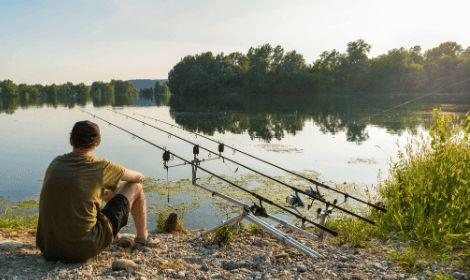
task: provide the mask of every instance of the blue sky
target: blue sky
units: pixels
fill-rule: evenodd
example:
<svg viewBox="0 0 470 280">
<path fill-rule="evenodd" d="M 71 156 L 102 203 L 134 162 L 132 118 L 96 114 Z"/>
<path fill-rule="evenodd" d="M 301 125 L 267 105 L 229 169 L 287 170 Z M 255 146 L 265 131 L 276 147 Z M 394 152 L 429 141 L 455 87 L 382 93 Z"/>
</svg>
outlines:
<svg viewBox="0 0 470 280">
<path fill-rule="evenodd" d="M 317 59 L 321 52 L 336 49 L 344 53 L 348 42 L 361 39 L 372 45 L 370 56 L 375 57 L 392 49 L 402 47 L 409 48 L 420 44 L 425 50 L 434 47 L 445 41 L 455 41 L 467 48 L 470 44 L 468 28 L 468 4 L 464 1 L 426 1 L 398 0 L 394 1 L 360 0 L 291 0 L 211 1 L 105 0 L 44 1 L 0 0 L 0 80 L 10 79 L 17 83 L 61 84 L 67 82 L 91 84 L 94 80 L 108 82 L 112 79 L 165 79 L 170 70 L 182 57 L 208 51 L 227 54 L 236 51 L 246 53 L 249 48 L 269 43 L 273 46 L 281 45 L 287 51 L 295 50 L 304 55 L 308 64 Z"/>
</svg>

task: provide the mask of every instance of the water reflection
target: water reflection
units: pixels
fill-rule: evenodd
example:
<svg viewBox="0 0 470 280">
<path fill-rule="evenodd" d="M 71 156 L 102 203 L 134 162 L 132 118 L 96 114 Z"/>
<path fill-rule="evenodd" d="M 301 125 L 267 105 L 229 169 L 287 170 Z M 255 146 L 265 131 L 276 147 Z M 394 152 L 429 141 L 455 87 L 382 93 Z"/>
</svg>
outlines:
<svg viewBox="0 0 470 280">
<path fill-rule="evenodd" d="M 215 132 L 221 133 L 230 132 L 234 134 L 247 134 L 252 140 L 260 139 L 266 142 L 283 139 L 287 134 L 294 135 L 303 129 L 306 122 L 314 122 L 322 133 L 334 135 L 341 132 L 345 133 L 347 141 L 360 145 L 370 138 L 366 128 L 370 125 L 385 128 L 389 134 L 401 135 L 405 131 L 417 132 L 419 127 L 425 125 L 430 119 L 426 115 L 425 111 L 445 103 L 457 104 L 461 112 L 468 110 L 470 102 L 464 94 L 437 94 L 383 113 L 383 111 L 407 102 L 420 96 L 417 95 L 339 96 L 328 95 L 312 96 L 296 96 L 275 98 L 236 96 L 211 96 L 205 99 L 192 97 L 148 94 L 139 96 L 133 95 L 74 96 L 40 97 L 0 98 L 0 113 L 13 114 L 18 108 L 41 107 L 45 106 L 56 108 L 60 106 L 71 108 L 75 106 L 84 106 L 90 103 L 95 107 L 112 106 L 170 106 L 170 115 L 178 125 L 189 131 L 213 136 Z"/>
</svg>

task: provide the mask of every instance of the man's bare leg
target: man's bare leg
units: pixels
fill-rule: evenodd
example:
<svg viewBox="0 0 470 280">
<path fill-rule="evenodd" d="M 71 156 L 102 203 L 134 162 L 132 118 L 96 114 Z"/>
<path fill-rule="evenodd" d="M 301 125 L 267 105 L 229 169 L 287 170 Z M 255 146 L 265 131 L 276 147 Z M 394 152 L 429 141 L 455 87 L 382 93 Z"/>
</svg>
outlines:
<svg viewBox="0 0 470 280">
<path fill-rule="evenodd" d="M 131 214 L 134 220 L 135 225 L 137 234 L 136 235 L 137 237 L 141 237 L 146 239 L 148 235 L 147 228 L 146 200 L 141 183 L 127 182 L 120 186 L 114 191 L 106 191 L 104 197 L 104 201 L 107 203 L 118 193 L 126 196 L 129 201 Z"/>
</svg>

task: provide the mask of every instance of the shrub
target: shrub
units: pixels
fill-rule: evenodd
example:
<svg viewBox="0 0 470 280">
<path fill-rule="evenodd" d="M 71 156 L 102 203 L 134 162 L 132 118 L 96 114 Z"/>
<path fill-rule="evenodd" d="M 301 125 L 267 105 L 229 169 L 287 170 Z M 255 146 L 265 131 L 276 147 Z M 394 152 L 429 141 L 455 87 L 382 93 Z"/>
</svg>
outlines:
<svg viewBox="0 0 470 280">
<path fill-rule="evenodd" d="M 469 240 L 470 236 L 470 174 L 468 170 L 470 163 L 469 144 L 467 140 L 470 123 L 466 128 L 464 138 L 461 133 L 459 119 L 451 116 L 442 116 L 441 111 L 434 108 L 435 122 L 431 128 L 430 133 L 431 139 L 426 138 L 421 134 L 419 138 L 412 138 L 405 147 L 405 151 L 399 151 L 399 161 L 393 165 L 390 171 L 390 178 L 379 187 L 379 194 L 385 198 L 387 213 L 379 218 L 382 220 L 378 223 L 381 227 L 398 232 L 402 238 L 416 241 L 420 244 L 436 249 L 454 248 Z M 470 116 L 466 118 L 470 120 Z"/>
</svg>

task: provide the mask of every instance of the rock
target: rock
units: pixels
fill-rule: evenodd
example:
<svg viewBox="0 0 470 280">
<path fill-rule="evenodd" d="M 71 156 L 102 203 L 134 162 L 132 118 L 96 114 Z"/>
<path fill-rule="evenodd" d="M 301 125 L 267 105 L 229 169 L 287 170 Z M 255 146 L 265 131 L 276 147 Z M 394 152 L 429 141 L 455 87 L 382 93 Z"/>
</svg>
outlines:
<svg viewBox="0 0 470 280">
<path fill-rule="evenodd" d="M 251 273 L 251 271 L 247 269 L 243 268 L 242 267 L 239 271 L 242 273 L 246 273 L 247 274 Z"/>
<path fill-rule="evenodd" d="M 340 256 L 339 259 L 339 261 L 343 262 L 347 262 L 348 260 L 348 258 L 344 256 Z"/>
<path fill-rule="evenodd" d="M 215 244 L 211 246 L 211 249 L 217 250 L 220 249 L 220 246 L 216 244 Z"/>
<path fill-rule="evenodd" d="M 10 250 L 14 250 L 16 249 L 24 246 L 24 244 L 20 242 L 8 239 L 7 239 L 0 241 L 0 250 L 6 250 L 4 251 Z"/>
<path fill-rule="evenodd" d="M 250 276 L 255 280 L 260 280 L 262 275 L 260 274 L 262 273 L 256 272 L 252 273 Z"/>
<path fill-rule="evenodd" d="M 134 273 L 142 278 L 143 277 L 147 277 L 148 275 L 144 273 L 140 272 L 136 272 Z"/>
<path fill-rule="evenodd" d="M 300 272 L 306 272 L 308 270 L 306 266 L 302 265 L 300 266 L 298 266 L 297 270 Z"/>
<path fill-rule="evenodd" d="M 210 269 L 207 263 L 203 263 L 202 265 L 202 269 L 205 271 L 208 271 Z"/>
<path fill-rule="evenodd" d="M 289 255 L 285 252 L 281 252 L 283 253 L 280 253 L 276 255 L 275 256 L 276 259 L 282 258 L 284 258 L 282 259 L 287 258 L 285 257 Z"/>
<path fill-rule="evenodd" d="M 217 274 L 213 274 L 209 277 L 212 279 L 218 279 L 222 278 L 222 275 L 219 273 L 215 273 Z"/>
<path fill-rule="evenodd" d="M 120 233 L 121 240 L 123 238 L 125 238 L 133 240 L 135 239 L 136 235 L 131 233 L 122 233 L 122 234 Z"/>
<path fill-rule="evenodd" d="M 151 251 L 153 250 L 147 247 L 146 246 L 143 250 L 143 253 L 146 254 L 152 254 L 153 252 Z"/>
<path fill-rule="evenodd" d="M 465 279 L 465 275 L 463 274 L 458 272 L 454 272 L 452 275 L 453 277 L 459 280 L 461 279 Z"/>
<path fill-rule="evenodd" d="M 157 257 L 154 261 L 157 265 L 160 265 L 168 263 L 168 261 Z"/>
<path fill-rule="evenodd" d="M 186 273 L 183 271 L 179 271 L 177 274 L 178 277 L 181 278 L 185 278 L 186 277 Z"/>
<path fill-rule="evenodd" d="M 385 269 L 378 263 L 373 263 L 372 266 L 372 268 L 376 269 L 374 270 L 385 271 Z"/>
<path fill-rule="evenodd" d="M 351 276 L 351 280 L 363 280 L 364 278 L 359 274 L 354 274 Z"/>
<path fill-rule="evenodd" d="M 139 258 L 136 258 L 132 260 L 134 263 L 139 264 L 142 262 L 141 258 L 137 257 Z"/>
<path fill-rule="evenodd" d="M 269 246 L 271 243 L 267 240 L 259 240 L 255 242 L 254 245 L 259 246 L 257 247 Z"/>
<path fill-rule="evenodd" d="M 137 266 L 136 263 L 130 260 L 124 259 L 117 259 L 119 260 L 115 260 L 112 264 L 112 269 L 115 270 L 125 270 L 128 268 L 132 268 L 136 266 Z"/>
<path fill-rule="evenodd" d="M 231 270 L 238 268 L 238 265 L 233 261 L 229 261 L 226 265 L 226 269 L 230 271 Z"/>
</svg>

